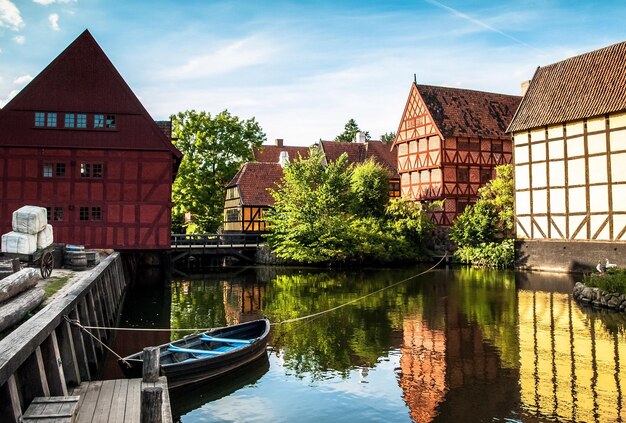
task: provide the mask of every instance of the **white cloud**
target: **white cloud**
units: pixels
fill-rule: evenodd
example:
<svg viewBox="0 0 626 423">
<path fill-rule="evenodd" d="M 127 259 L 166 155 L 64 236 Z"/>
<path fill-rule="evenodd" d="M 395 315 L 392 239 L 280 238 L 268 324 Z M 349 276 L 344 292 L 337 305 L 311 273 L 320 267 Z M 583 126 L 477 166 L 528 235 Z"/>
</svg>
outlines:
<svg viewBox="0 0 626 423">
<path fill-rule="evenodd" d="M 50 23 L 50 27 L 55 31 L 60 31 L 59 22 L 59 15 L 55 13 L 49 15 L 48 19 Z"/>
<path fill-rule="evenodd" d="M 30 75 L 23 75 L 18 77 L 13 80 L 13 84 L 18 85 L 24 85 L 28 83 L 33 80 L 33 77 Z"/>
<path fill-rule="evenodd" d="M 164 72 L 164 76 L 179 79 L 203 78 L 227 73 L 239 69 L 255 65 L 266 63 L 277 53 L 278 49 L 272 41 L 266 40 L 258 36 L 252 36 L 233 42 L 210 53 L 199 55 L 188 60 L 185 64 L 174 67 Z"/>
<path fill-rule="evenodd" d="M 15 31 L 19 30 L 20 28 L 24 26 L 24 23 L 19 10 L 16 5 L 9 0 L 0 0 L 0 28 L 5 27 Z"/>
<path fill-rule="evenodd" d="M 10 92 L 5 99 L 1 99 L 0 97 L 0 108 L 4 107 L 20 90 L 16 89 Z"/>
<path fill-rule="evenodd" d="M 71 2 L 75 2 L 77 0 L 33 0 L 33 2 L 38 4 L 46 6 L 51 4 L 58 3 L 64 3 L 66 4 Z"/>
<path fill-rule="evenodd" d="M 25 37 L 22 35 L 18 35 L 14 37 L 13 38 L 13 39 L 16 43 L 21 45 L 25 43 Z"/>
</svg>

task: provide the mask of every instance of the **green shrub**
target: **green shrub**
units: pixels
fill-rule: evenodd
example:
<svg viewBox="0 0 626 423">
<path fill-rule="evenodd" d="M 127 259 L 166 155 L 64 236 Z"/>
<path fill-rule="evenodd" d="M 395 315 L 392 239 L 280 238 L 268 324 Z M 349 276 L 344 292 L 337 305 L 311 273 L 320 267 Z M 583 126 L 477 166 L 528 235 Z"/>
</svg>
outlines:
<svg viewBox="0 0 626 423">
<path fill-rule="evenodd" d="M 464 263 L 472 264 L 473 266 L 480 267 L 505 268 L 513 266 L 514 260 L 514 244 L 512 239 L 507 239 L 500 242 L 493 242 L 481 243 L 476 246 L 468 246 L 460 247 L 454 254 L 456 259 Z"/>
<path fill-rule="evenodd" d="M 612 269 L 608 269 L 604 274 L 595 273 L 583 275 L 583 281 L 587 286 L 599 288 L 609 293 L 615 293 L 626 294 L 626 269 L 616 268 Z"/>
</svg>

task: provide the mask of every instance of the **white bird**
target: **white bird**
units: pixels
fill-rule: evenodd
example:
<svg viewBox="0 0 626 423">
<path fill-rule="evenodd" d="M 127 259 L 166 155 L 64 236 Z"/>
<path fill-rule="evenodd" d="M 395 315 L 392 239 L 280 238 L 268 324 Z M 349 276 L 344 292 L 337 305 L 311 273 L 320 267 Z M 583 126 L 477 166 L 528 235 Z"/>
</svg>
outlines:
<svg viewBox="0 0 626 423">
<path fill-rule="evenodd" d="M 596 268 L 599 273 L 603 273 L 605 272 L 605 268 L 603 264 L 599 261 L 596 267 Z"/>
<path fill-rule="evenodd" d="M 605 265 L 606 269 L 615 268 L 617 267 L 617 265 L 613 263 L 610 263 L 608 258 L 606 258 L 606 263 Z"/>
</svg>

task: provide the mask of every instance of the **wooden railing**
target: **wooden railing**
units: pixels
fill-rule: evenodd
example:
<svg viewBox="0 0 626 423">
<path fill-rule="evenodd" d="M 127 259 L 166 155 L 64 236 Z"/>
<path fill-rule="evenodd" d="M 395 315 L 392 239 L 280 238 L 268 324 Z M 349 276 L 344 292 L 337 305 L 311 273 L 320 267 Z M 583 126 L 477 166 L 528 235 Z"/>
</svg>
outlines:
<svg viewBox="0 0 626 423">
<path fill-rule="evenodd" d="M 172 249 L 178 249 L 187 247 L 192 248 L 258 248 L 262 243 L 262 239 L 260 235 L 254 234 L 173 234 L 171 241 Z"/>
<path fill-rule="evenodd" d="M 104 353 L 104 347 L 65 318 L 78 321 L 84 326 L 114 326 L 126 287 L 120 253 L 113 253 L 84 277 L 69 288 L 67 292 L 55 300 L 0 341 L 0 422 L 17 422 L 34 397 L 68 396 L 68 387 L 77 385 L 94 377 L 98 362 Z M 107 343 L 111 332 L 103 330 L 91 331 L 99 341 Z"/>
</svg>

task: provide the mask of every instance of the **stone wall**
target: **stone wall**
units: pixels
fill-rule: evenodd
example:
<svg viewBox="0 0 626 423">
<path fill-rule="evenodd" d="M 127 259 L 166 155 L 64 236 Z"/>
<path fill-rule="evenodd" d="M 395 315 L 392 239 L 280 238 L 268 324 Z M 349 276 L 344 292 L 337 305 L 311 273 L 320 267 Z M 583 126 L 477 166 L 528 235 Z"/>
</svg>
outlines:
<svg viewBox="0 0 626 423">
<path fill-rule="evenodd" d="M 622 266 L 626 265 L 624 261 L 626 257 L 626 242 L 617 242 L 558 240 L 536 240 L 516 239 L 515 244 L 515 268 L 521 270 L 534 270 L 564 272 L 582 272 L 594 270 L 599 261 L 605 262 L 607 258 L 612 262 Z"/>
<path fill-rule="evenodd" d="M 589 287 L 578 281 L 573 288 L 573 296 L 576 300 L 599 308 L 603 307 L 619 311 L 624 311 L 626 308 L 626 295 L 617 293 L 608 293 L 596 287 Z"/>
</svg>

